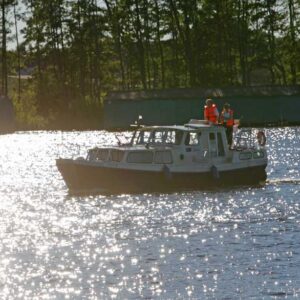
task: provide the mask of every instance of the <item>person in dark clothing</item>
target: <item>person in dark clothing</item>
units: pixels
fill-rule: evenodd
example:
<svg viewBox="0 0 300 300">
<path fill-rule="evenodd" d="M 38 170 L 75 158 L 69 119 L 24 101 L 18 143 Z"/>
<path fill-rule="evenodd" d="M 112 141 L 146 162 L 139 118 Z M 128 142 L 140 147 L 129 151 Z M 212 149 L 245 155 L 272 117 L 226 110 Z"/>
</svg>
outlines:
<svg viewBox="0 0 300 300">
<path fill-rule="evenodd" d="M 220 123 L 224 125 L 226 129 L 226 134 L 229 147 L 231 147 L 232 143 L 233 133 L 234 119 L 233 115 L 233 111 L 228 103 L 225 103 L 223 107 L 223 109 L 220 115 Z"/>
</svg>

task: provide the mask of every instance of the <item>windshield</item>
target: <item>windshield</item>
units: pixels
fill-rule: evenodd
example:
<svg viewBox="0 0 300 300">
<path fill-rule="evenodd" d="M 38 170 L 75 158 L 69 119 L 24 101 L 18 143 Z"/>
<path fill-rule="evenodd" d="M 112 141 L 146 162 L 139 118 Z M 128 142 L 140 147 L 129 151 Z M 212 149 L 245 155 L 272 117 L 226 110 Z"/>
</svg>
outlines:
<svg viewBox="0 0 300 300">
<path fill-rule="evenodd" d="M 154 144 L 162 144 L 175 145 L 179 145 L 181 142 L 183 136 L 183 132 L 179 130 L 172 130 L 168 129 L 168 130 L 159 129 L 154 131 L 153 132 L 150 142 Z"/>
<path fill-rule="evenodd" d="M 148 131 L 143 130 L 139 131 L 136 131 L 134 136 L 133 139 L 132 144 L 135 145 L 141 145 L 149 143 L 149 139 L 151 135 L 151 131 Z"/>
<path fill-rule="evenodd" d="M 132 140 L 132 145 L 137 145 L 150 144 L 148 143 L 155 144 L 179 145 L 181 143 L 183 135 L 183 131 L 179 130 L 161 129 L 151 131 L 143 130 L 136 131 L 134 136 Z"/>
</svg>

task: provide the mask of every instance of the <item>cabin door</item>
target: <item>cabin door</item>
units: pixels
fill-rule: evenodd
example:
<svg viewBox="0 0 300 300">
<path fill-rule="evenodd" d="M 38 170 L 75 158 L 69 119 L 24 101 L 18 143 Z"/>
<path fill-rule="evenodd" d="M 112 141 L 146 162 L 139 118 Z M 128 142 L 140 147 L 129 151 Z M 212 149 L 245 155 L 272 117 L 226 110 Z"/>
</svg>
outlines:
<svg viewBox="0 0 300 300">
<path fill-rule="evenodd" d="M 199 132 L 188 132 L 185 137 L 185 141 L 184 142 L 187 161 L 192 162 L 201 162 L 203 159 L 203 150 L 201 144 L 201 133 Z"/>
<path fill-rule="evenodd" d="M 225 157 L 225 148 L 222 136 L 223 135 L 219 132 L 211 132 L 208 134 L 209 148 L 209 155 L 211 159 L 216 160 L 223 160 Z"/>
</svg>

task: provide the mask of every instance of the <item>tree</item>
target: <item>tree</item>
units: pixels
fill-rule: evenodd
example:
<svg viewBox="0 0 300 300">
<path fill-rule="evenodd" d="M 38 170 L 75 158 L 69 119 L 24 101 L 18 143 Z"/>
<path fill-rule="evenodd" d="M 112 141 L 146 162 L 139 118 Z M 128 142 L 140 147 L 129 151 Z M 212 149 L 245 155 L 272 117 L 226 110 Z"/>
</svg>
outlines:
<svg viewBox="0 0 300 300">
<path fill-rule="evenodd" d="M 64 114 L 79 115 L 101 105 L 101 95 L 110 90 L 155 89 L 177 87 L 208 87 L 265 84 L 299 84 L 300 76 L 300 43 L 299 39 L 300 17 L 300 4 L 299 0 L 155 0 L 54 0 L 50 1 L 38 0 L 21 0 L 27 11 L 26 15 L 25 42 L 19 46 L 18 37 L 16 1 L 10 0 L 1 0 L 2 47 L 1 52 L 1 82 L 3 91 L 7 94 L 7 74 L 14 64 L 20 69 L 20 60 L 24 60 L 26 64 L 34 69 L 33 78 L 31 82 L 38 112 L 46 118 L 63 118 Z M 7 58 L 7 34 L 10 26 L 8 12 L 14 16 L 17 44 L 15 55 L 11 56 L 15 63 Z"/>
<path fill-rule="evenodd" d="M 1 76 L 2 88 L 2 93 L 5 95 L 9 94 L 8 93 L 8 75 L 7 54 L 7 39 L 8 27 L 7 29 L 8 24 L 7 17 L 8 11 L 12 4 L 13 4 L 13 0 L 1 0 L 0 4 L 1 10 L 1 22 L 2 28 L 1 32 L 2 36 L 2 72 Z"/>
</svg>

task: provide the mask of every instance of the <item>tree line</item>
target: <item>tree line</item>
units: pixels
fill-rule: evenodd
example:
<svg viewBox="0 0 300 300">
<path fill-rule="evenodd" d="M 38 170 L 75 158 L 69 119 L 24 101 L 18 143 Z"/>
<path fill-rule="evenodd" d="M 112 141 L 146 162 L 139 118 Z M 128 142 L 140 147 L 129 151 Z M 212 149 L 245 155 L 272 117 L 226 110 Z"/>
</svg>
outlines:
<svg viewBox="0 0 300 300">
<path fill-rule="evenodd" d="M 103 96 L 107 91 L 114 90 L 158 89 L 177 87 L 208 87 L 245 86 L 261 84 L 270 85 L 295 85 L 300 83 L 300 0 L 50 0 L 1 0 L 1 83 L 2 93 L 8 93 L 8 75 L 13 75 L 17 78 L 14 89 L 16 104 L 24 117 L 29 113 L 46 117 L 51 115 L 54 120 L 58 116 L 70 112 L 80 115 L 82 111 L 92 113 L 100 107 Z M 32 78 L 28 80 L 20 80 L 19 70 L 31 70 Z M 26 25 L 22 31 L 23 40 L 19 43 L 18 26 L 21 19 Z M 14 39 L 14 50 L 7 50 L 7 41 Z"/>
</svg>

